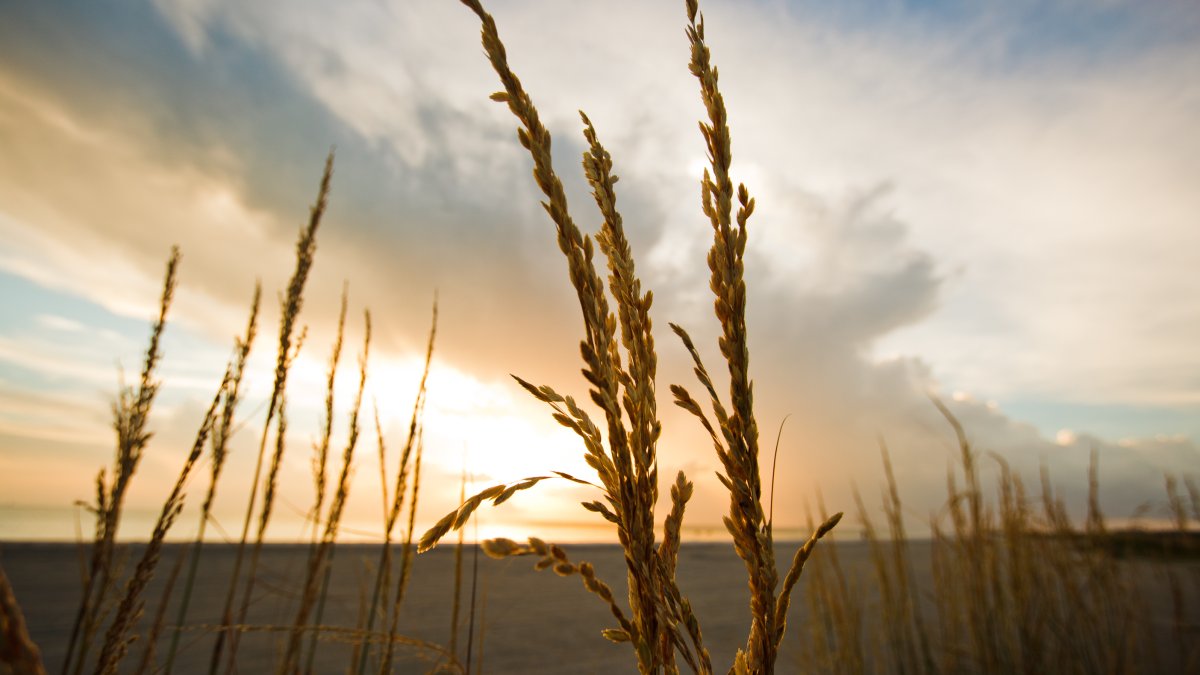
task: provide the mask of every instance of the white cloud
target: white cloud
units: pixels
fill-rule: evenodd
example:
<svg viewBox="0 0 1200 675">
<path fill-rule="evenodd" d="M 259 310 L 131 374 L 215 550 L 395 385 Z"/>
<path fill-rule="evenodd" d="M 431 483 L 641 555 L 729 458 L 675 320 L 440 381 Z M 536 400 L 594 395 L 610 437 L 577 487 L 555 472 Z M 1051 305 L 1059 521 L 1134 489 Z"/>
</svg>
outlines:
<svg viewBox="0 0 1200 675">
<path fill-rule="evenodd" d="M 79 322 L 69 318 L 50 314 L 38 314 L 35 319 L 38 323 L 54 330 L 62 331 L 72 333 L 76 333 L 84 330 L 84 326 Z"/>
</svg>

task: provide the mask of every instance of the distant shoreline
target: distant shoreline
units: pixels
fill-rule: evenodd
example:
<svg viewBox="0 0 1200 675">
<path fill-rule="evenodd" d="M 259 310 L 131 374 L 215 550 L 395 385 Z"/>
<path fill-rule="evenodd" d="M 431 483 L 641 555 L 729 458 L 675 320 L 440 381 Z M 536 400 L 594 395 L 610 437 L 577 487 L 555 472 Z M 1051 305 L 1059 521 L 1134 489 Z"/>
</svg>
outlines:
<svg viewBox="0 0 1200 675">
<path fill-rule="evenodd" d="M 1042 535 L 1051 538 L 1066 539 L 1083 546 L 1088 545 L 1108 550 L 1117 554 L 1149 554 L 1160 552 L 1200 554 L 1200 530 L 1124 528 L 1111 529 L 1100 535 L 1094 535 L 1082 532 L 1069 536 L 1053 533 Z M 90 546 L 92 541 L 22 539 L 0 539 L 0 551 L 6 546 L 29 547 L 43 546 L 47 547 Z M 604 541 L 561 541 L 561 545 L 576 548 L 620 548 L 619 543 Z M 685 548 L 728 548 L 732 545 L 727 541 L 715 539 L 711 541 L 685 541 L 680 545 Z M 266 541 L 263 546 L 279 549 L 310 547 L 308 541 Z M 339 542 L 339 547 L 354 548 L 378 548 L 383 542 Z M 776 547 L 791 547 L 803 544 L 804 539 L 775 538 Z M 839 545 L 855 545 L 866 541 L 845 534 L 837 540 Z M 177 548 L 190 545 L 195 542 L 188 540 L 164 541 L 165 548 Z M 203 546 L 217 548 L 238 546 L 236 542 L 206 541 Z M 920 545 L 933 542 L 932 536 L 908 537 L 907 542 Z M 118 545 L 143 546 L 149 542 L 143 540 L 118 541 Z M 394 547 L 401 547 L 403 542 L 391 542 Z M 456 544 L 443 544 L 446 549 L 452 548 Z M 468 542 L 463 545 L 476 546 L 477 542 Z"/>
</svg>

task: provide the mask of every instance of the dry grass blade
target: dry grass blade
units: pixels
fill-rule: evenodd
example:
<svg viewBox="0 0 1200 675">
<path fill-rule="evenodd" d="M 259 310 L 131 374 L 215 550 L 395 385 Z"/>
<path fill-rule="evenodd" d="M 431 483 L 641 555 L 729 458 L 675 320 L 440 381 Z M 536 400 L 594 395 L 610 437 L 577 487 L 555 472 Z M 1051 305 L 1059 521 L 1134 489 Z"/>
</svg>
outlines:
<svg viewBox="0 0 1200 675">
<path fill-rule="evenodd" d="M 324 526 L 319 543 L 311 549 L 299 606 L 293 625 L 294 629 L 290 637 L 279 670 L 280 674 L 298 672 L 300 649 L 304 628 L 318 598 L 326 593 L 330 579 L 328 569 L 351 487 L 350 480 L 354 454 L 361 431 L 359 419 L 367 377 L 371 338 L 371 321 L 369 312 L 364 312 L 364 340 L 359 362 L 359 382 L 348 426 L 348 437 L 342 457 L 342 464 L 334 494 L 324 521 Z M 342 337 L 340 324 L 336 342 L 332 368 L 336 369 L 337 354 L 340 350 Z M 335 369 L 330 376 L 331 383 Z"/>
<path fill-rule="evenodd" d="M 786 597 L 796 579 L 785 585 L 785 595 L 776 597 L 777 580 L 771 523 L 763 509 L 758 427 L 754 416 L 753 387 L 749 373 L 744 266 L 748 222 L 756 203 L 743 184 L 735 190 L 729 173 L 732 161 L 730 132 L 726 109 L 705 35 L 705 25 L 696 0 L 686 0 L 687 34 L 691 50 L 690 71 L 697 79 L 708 119 L 699 124 L 708 152 L 709 165 L 701 181 L 702 208 L 713 230 L 713 243 L 708 255 L 715 314 L 721 328 L 719 347 L 729 374 L 729 405 L 725 408 L 691 338 L 679 326 L 671 325 L 693 359 L 695 375 L 709 395 L 718 426 L 713 426 L 696 400 L 683 387 L 672 386 L 676 404 L 697 417 L 713 441 L 725 473 L 717 475 L 730 493 L 730 507 L 724 522 L 733 539 L 735 550 L 744 562 L 749 577 L 751 626 L 745 647 L 735 658 L 734 671 L 752 673 L 773 673 L 785 619 L 777 610 L 789 606 Z M 794 564 L 791 573 L 799 574 L 799 566 Z"/>
<path fill-rule="evenodd" d="M 287 377 L 291 364 L 303 342 L 304 330 L 296 337 L 296 325 L 303 303 L 303 293 L 315 254 L 317 232 L 327 205 L 332 176 L 334 155 L 331 150 L 326 160 L 315 203 L 310 209 L 309 220 L 301 230 L 296 245 L 296 266 L 282 301 L 280 331 L 273 386 L 267 406 L 267 413 L 260 439 L 248 502 L 222 617 L 222 624 L 243 624 L 257 570 L 257 561 L 264 531 L 270 515 L 269 505 L 265 495 L 258 533 L 253 550 L 241 607 L 235 623 L 233 615 L 233 608 L 252 521 L 267 443 L 272 423 L 277 415 L 282 418 Z M 221 631 L 217 636 L 210 659 L 209 675 L 214 675 L 219 667 L 226 641 L 231 641 L 228 668 L 232 672 L 236 661 L 237 633 L 230 631 Z M 282 453 L 282 438 L 278 441 L 271 473 L 277 472 Z M 268 479 L 265 492 L 271 493 L 274 484 Z"/>
<path fill-rule="evenodd" d="M 392 533 L 402 511 L 410 472 L 413 452 L 420 442 L 426 391 L 437 331 L 438 302 L 435 294 L 423 370 L 414 402 L 406 442 L 400 454 L 395 486 L 390 503 L 388 502 L 386 484 L 383 489 L 385 502 L 384 539 L 381 547 L 379 564 L 366 620 L 366 633 L 372 632 L 381 601 L 387 596 L 391 577 L 391 549 Z M 400 587 L 405 583 L 408 566 L 411 562 L 412 524 L 411 519 L 404 544 Z M 355 672 L 360 675 L 364 672 L 369 649 L 364 644 L 360 649 Z M 386 471 L 382 466 L 385 454 L 383 439 L 376 413 L 376 425 L 381 459 L 381 480 L 386 480 Z M 403 597 L 403 589 L 398 586 L 396 604 L 393 611 L 398 614 L 399 604 Z M 415 516 L 416 492 L 414 486 L 413 499 L 410 516 Z M 385 660 L 385 668 L 390 667 L 391 651 L 390 645 Z M 395 632 L 395 622 L 389 628 L 389 632 Z"/>
<path fill-rule="evenodd" d="M 166 675 L 171 674 L 179 645 L 181 627 L 186 623 L 205 535 L 220 478 L 228 453 L 228 444 L 233 434 L 236 408 L 240 400 L 240 388 L 249 354 L 257 334 L 257 323 L 261 299 L 261 283 L 256 283 L 247 326 L 243 337 L 235 340 L 235 354 L 233 370 L 222 401 L 221 412 L 214 425 L 211 436 L 212 461 L 209 486 L 201 507 L 198 530 L 191 549 L 184 589 L 176 620 L 176 627 L 172 634 L 164 669 Z"/>
<path fill-rule="evenodd" d="M 154 619 L 144 641 L 142 657 L 136 670 L 137 675 L 155 671 L 154 664 L 156 658 L 159 638 L 165 625 L 166 614 L 175 585 L 186 561 L 189 547 L 185 547 L 179 553 L 175 564 L 168 575 Z"/>
<path fill-rule="evenodd" d="M 4 665 L 13 675 L 44 675 L 46 671 L 43 665 L 39 648 L 30 638 L 26 628 L 24 615 L 16 599 L 9 581 L 2 567 L 0 567 L 0 664 Z"/>
<path fill-rule="evenodd" d="M 1150 633 L 1145 599 L 1156 582 L 1164 595 L 1178 602 L 1170 571 L 1161 579 L 1127 573 L 1143 566 L 1114 558 L 1114 537 L 1098 508 L 1097 465 L 1093 460 L 1084 519 L 1077 527 L 1044 470 L 1040 514 L 1032 507 L 1020 477 L 999 457 L 998 508 L 982 497 L 972 506 L 970 492 L 957 487 L 981 485 L 975 454 L 955 420 L 950 422 L 960 442 L 958 468 L 967 475 L 949 474 L 947 506 L 931 520 L 931 587 L 919 588 L 910 578 L 915 558 L 904 533 L 899 493 L 885 449 L 883 456 L 887 484 L 883 506 L 890 530 L 890 543 L 877 533 L 863 507 L 863 526 L 878 581 L 877 591 L 864 598 L 845 593 L 845 587 L 827 574 L 831 562 L 835 578 L 844 578 L 831 545 L 815 566 L 806 591 L 819 616 L 830 617 L 822 626 L 812 626 L 804 652 L 815 672 L 864 672 L 926 673 L 947 672 L 1187 672 L 1189 656 L 1178 637 Z"/>
<path fill-rule="evenodd" d="M 146 427 L 159 384 L 154 379 L 155 369 L 160 358 L 159 347 L 175 288 L 180 255 L 179 248 L 173 247 L 168 261 L 158 315 L 154 322 L 137 389 L 121 388 L 117 402 L 113 404 L 114 428 L 118 437 L 111 484 L 106 483 L 103 468 L 97 479 L 96 535 L 81 602 L 72 630 L 62 672 L 82 673 L 95 632 L 99 629 L 100 615 L 115 581 L 113 549 L 120 523 L 125 494 L 151 435 Z"/>
<path fill-rule="evenodd" d="M 692 667 L 709 668 L 699 652 L 685 646 L 677 630 L 681 621 L 696 624 L 674 581 L 675 556 L 679 545 L 679 527 L 690 484 L 679 478 L 663 546 L 655 547 L 653 509 L 658 495 L 656 445 L 661 430 L 655 406 L 656 358 L 649 314 L 653 295 L 642 292 L 616 203 L 611 157 L 599 141 L 595 126 L 581 113 L 588 148 L 583 157 L 584 173 L 604 222 L 596 239 L 608 262 L 608 289 L 594 269 L 591 240 L 580 233 L 569 213 L 562 185 L 551 164 L 550 137 L 529 96 L 510 67 L 494 21 L 477 0 L 462 0 L 481 19 L 483 47 L 504 88 L 491 98 L 506 105 L 519 121 L 518 138 L 533 158 L 535 181 L 548 200 L 542 204 L 556 227 L 559 247 L 567 259 L 569 278 L 579 299 L 586 333 L 581 348 L 591 400 L 605 412 L 606 435 L 571 398 L 517 379 L 533 395 L 552 407 L 556 421 L 571 429 L 584 441 L 586 461 L 598 472 L 605 501 L 584 502 L 585 507 L 616 524 L 627 562 L 633 632 L 627 633 L 636 650 L 641 672 L 674 671 L 676 650 Z M 731 160 L 727 117 L 696 2 L 687 2 L 692 72 L 699 80 L 709 120 L 701 125 L 712 166 L 702 182 L 703 206 L 715 232 L 709 262 L 716 313 L 722 328 L 720 347 L 730 375 L 730 407 L 723 406 L 691 340 L 679 326 L 672 326 L 694 358 L 696 375 L 709 394 L 717 424 L 712 423 L 699 404 L 682 388 L 672 388 L 678 404 L 696 416 L 710 435 L 725 473 L 718 475 L 730 491 L 730 511 L 726 522 L 751 579 L 753 624 L 743 661 L 754 672 L 771 672 L 775 657 L 775 589 L 777 584 L 770 524 L 762 510 L 757 425 L 754 416 L 745 323 L 745 286 L 742 275 L 747 223 L 756 205 L 743 185 L 736 190 L 737 212 L 733 208 L 735 192 L 728 173 Z M 478 498 L 441 520 L 422 541 L 424 549 L 464 520 L 479 504 Z M 616 300 L 616 317 L 610 313 L 606 290 Z M 495 493 L 501 502 L 513 491 L 511 487 Z M 614 331 L 620 325 L 620 346 Z"/>
<path fill-rule="evenodd" d="M 113 620 L 107 632 L 96 671 L 105 675 L 115 673 L 129 646 L 128 634 L 142 614 L 144 603 L 141 597 L 157 566 L 166 535 L 184 506 L 184 495 L 183 490 L 192 469 L 200 458 L 216 418 L 217 407 L 229 383 L 230 373 L 228 368 L 205 416 L 192 448 L 170 494 L 164 503 L 149 542 L 126 588 Z"/>
<path fill-rule="evenodd" d="M 406 635 L 397 634 L 391 636 L 379 633 L 364 634 L 361 627 L 326 625 L 309 625 L 305 631 L 320 633 L 324 642 L 354 644 L 364 640 L 371 644 L 391 643 L 415 648 L 424 660 L 433 661 L 440 658 L 445 659 L 450 655 L 443 645 Z M 240 633 L 288 633 L 294 628 L 290 625 L 254 624 L 238 624 L 230 626 L 207 625 L 203 624 L 191 627 L 197 630 L 214 630 L 227 627 Z"/>
<path fill-rule="evenodd" d="M 624 389 L 622 401 L 629 423 L 628 442 L 632 460 L 634 494 L 644 500 L 634 508 L 643 519 L 651 513 L 658 496 L 656 465 L 656 445 L 662 430 L 657 415 L 655 382 L 657 365 L 650 313 L 653 297 L 650 291 L 642 292 L 641 283 L 637 276 L 631 250 L 624 232 L 622 217 L 616 209 L 615 176 L 611 172 L 613 164 L 609 153 L 600 143 L 595 129 L 586 115 L 580 113 L 585 126 L 584 134 L 590 148 L 583 156 L 584 173 L 593 191 L 593 197 L 604 220 L 597 241 L 608 262 L 609 288 L 617 302 L 621 341 L 628 355 L 628 370 L 621 370 L 619 360 L 614 357 L 613 362 Z"/>
<path fill-rule="evenodd" d="M 805 564 L 811 555 L 818 541 L 830 532 L 840 521 L 843 514 L 838 512 L 821 524 L 810 537 L 797 551 L 793 559 L 792 564 L 784 580 L 775 607 L 776 625 L 775 644 L 776 649 L 781 644 L 786 628 L 786 618 L 790 603 L 790 596 L 801 575 Z"/>
<path fill-rule="evenodd" d="M 668 578 L 674 578 L 680 545 L 682 521 L 686 505 L 692 496 L 694 489 L 693 483 L 687 480 L 685 475 L 681 470 L 677 475 L 675 484 L 671 487 L 671 494 L 672 508 L 665 521 L 663 541 L 659 548 L 659 558 L 665 574 Z"/>
<path fill-rule="evenodd" d="M 414 552 L 413 541 L 419 493 L 423 446 L 423 417 L 426 389 L 437 331 L 438 303 L 435 295 L 430 332 L 427 345 L 424 369 L 414 406 L 405 448 L 401 456 L 401 466 L 398 472 L 396 489 L 394 493 L 393 511 L 389 514 L 386 527 L 389 534 L 399 516 L 405 492 L 408 458 L 412 453 L 412 486 L 409 501 L 407 526 L 404 532 L 400 567 L 395 594 L 390 613 L 388 635 L 393 637 L 397 635 L 400 611 L 405 595 L 411 572 Z M 384 655 L 380 667 L 380 674 L 391 673 L 395 642 L 389 639 L 386 643 Z M 366 647 L 360 655 L 358 670 L 360 675 L 365 667 Z M 385 541 L 382 556 L 387 556 L 389 543 Z"/>
<path fill-rule="evenodd" d="M 459 528 L 457 542 L 454 555 L 454 579 L 450 629 L 449 650 L 456 658 L 458 653 L 457 649 L 459 622 L 459 615 L 461 603 L 462 576 L 463 566 L 463 554 L 465 534 L 465 528 Z M 465 492 L 467 480 L 465 466 L 461 476 L 459 502 L 465 500 Z M 468 657 L 471 649 L 468 647 Z"/>
<path fill-rule="evenodd" d="M 422 535 L 418 548 L 418 553 L 424 553 L 435 547 L 449 532 L 458 530 L 466 524 L 476 509 L 486 501 L 491 501 L 494 507 L 502 504 L 519 491 L 526 490 L 543 481 L 558 477 L 583 485 L 598 487 L 594 484 L 562 472 L 554 472 L 554 476 L 537 476 L 525 478 L 511 483 L 495 485 L 485 489 L 467 499 L 457 508 L 447 514 Z M 602 513 L 608 512 L 606 508 L 597 502 L 584 503 L 585 508 Z"/>
<path fill-rule="evenodd" d="M 670 326 L 683 343 L 693 360 L 693 371 L 710 396 L 710 400 L 717 420 L 724 433 L 728 428 L 728 414 L 722 404 L 711 379 L 689 334 L 679 325 L 671 323 Z M 715 433 L 699 405 L 687 393 L 686 389 L 678 385 L 672 385 L 671 389 L 676 397 L 677 404 L 699 417 L 705 427 L 715 439 Z"/>
<path fill-rule="evenodd" d="M 1189 496 L 1192 518 L 1200 523 L 1200 489 L 1193 477 L 1185 477 L 1184 482 L 1186 490 Z"/>
<path fill-rule="evenodd" d="M 534 568 L 540 571 L 552 568 L 557 575 L 565 577 L 578 574 L 587 589 L 606 603 L 621 629 L 606 629 L 603 636 L 614 642 L 627 642 L 636 629 L 617 604 L 610 587 L 596 575 L 594 567 L 589 563 L 585 562 L 577 564 L 571 562 L 565 551 L 557 545 L 549 544 L 535 537 L 531 537 L 525 545 L 506 538 L 498 538 L 486 540 L 481 544 L 485 554 L 494 559 L 532 555 L 540 557 Z"/>
<path fill-rule="evenodd" d="M 527 478 L 510 484 L 494 485 L 474 495 L 457 508 L 442 518 L 421 537 L 417 551 L 423 553 L 432 549 L 448 533 L 465 525 L 473 512 L 485 501 L 491 500 L 495 506 L 502 503 L 518 491 L 528 489 L 541 481 L 552 478 L 552 476 L 539 476 Z"/>
<path fill-rule="evenodd" d="M 343 345 L 345 322 L 348 306 L 348 284 L 344 284 L 342 293 L 337 326 L 327 374 L 325 404 L 322 430 L 320 441 L 314 449 L 313 472 L 315 497 L 313 506 L 309 516 L 312 522 L 314 543 L 319 535 L 320 516 L 326 497 L 328 456 L 332 438 L 332 432 L 335 404 L 335 382 Z"/>
</svg>

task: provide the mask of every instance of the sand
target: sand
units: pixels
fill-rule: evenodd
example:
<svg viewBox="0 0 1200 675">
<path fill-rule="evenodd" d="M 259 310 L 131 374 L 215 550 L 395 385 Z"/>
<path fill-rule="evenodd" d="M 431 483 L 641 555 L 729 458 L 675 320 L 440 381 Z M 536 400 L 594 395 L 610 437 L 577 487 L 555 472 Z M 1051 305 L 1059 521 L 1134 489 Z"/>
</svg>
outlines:
<svg viewBox="0 0 1200 675">
<path fill-rule="evenodd" d="M 532 569 L 532 558 L 493 560 L 479 555 L 476 603 L 475 645 L 481 642 L 484 673 L 624 673 L 637 671 L 630 648 L 602 640 L 600 631 L 614 624 L 606 606 L 584 589 L 578 577 L 565 578 Z M 25 610 L 31 635 L 41 647 L 50 672 L 60 669 L 80 593 L 80 560 L 74 544 L 8 543 L 0 545 L 0 559 Z M 744 569 L 728 544 L 684 545 L 678 566 L 681 585 L 694 604 L 717 669 L 723 672 L 747 633 L 749 611 Z M 417 558 L 410 589 L 401 613 L 401 634 L 442 645 L 449 643 L 454 566 L 454 547 L 443 546 Z M 175 673 L 206 673 L 213 637 L 210 625 L 217 624 L 233 560 L 233 546 L 207 545 L 205 550 Z M 306 547 L 271 545 L 263 549 L 261 576 L 248 622 L 260 626 L 290 626 L 295 610 L 295 592 L 302 579 Z M 324 624 L 355 627 L 362 595 L 369 591 L 379 551 L 374 545 L 338 547 Z M 240 673 L 270 672 L 285 636 L 277 631 L 245 633 L 238 658 Z M 591 561 L 620 598 L 624 596 L 624 570 L 619 548 L 605 545 L 576 545 L 566 547 L 574 561 Z M 316 672 L 344 673 L 351 658 L 351 644 L 333 637 L 322 640 L 317 651 Z M 840 543 L 840 556 L 849 578 L 870 584 L 870 563 L 864 543 Z M 157 612 L 167 572 L 183 548 L 168 546 L 160 571 L 147 593 L 147 617 Z M 426 672 L 437 655 L 410 647 L 398 648 L 397 672 Z M 467 641 L 473 547 L 465 549 L 462 617 L 459 645 Z M 794 641 L 786 640 L 779 673 L 801 670 Z M 1162 564 L 1135 562 L 1128 567 L 1150 587 Z M 1152 601 L 1154 620 L 1166 627 L 1172 615 L 1168 596 Z M 929 542 L 916 542 L 912 549 L 914 568 L 928 571 Z M 807 605 L 798 597 L 792 604 L 791 625 L 806 621 Z M 131 672 L 141 658 L 143 645 L 135 642 L 122 672 Z M 789 560 L 795 544 L 779 544 L 780 560 Z M 919 574 L 918 583 L 927 589 L 932 580 Z M 1197 622 L 1197 607 L 1191 604 L 1189 621 Z M 160 662 L 168 640 L 164 638 L 159 647 Z M 173 606 L 167 620 L 174 622 Z M 128 550 L 136 557 L 137 545 Z M 1195 561 L 1178 564 L 1195 567 Z"/>
</svg>

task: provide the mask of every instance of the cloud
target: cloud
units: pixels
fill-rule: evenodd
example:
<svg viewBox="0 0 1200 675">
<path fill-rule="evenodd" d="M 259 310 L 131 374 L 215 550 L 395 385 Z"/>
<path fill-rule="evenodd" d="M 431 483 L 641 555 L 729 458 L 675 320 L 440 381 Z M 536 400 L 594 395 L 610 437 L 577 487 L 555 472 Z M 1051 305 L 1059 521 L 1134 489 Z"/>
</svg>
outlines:
<svg viewBox="0 0 1200 675">
<path fill-rule="evenodd" d="M 1200 292 L 1192 252 L 1200 248 L 1199 201 L 1188 177 L 1200 173 L 1200 98 L 1194 12 L 1025 4 L 968 13 L 824 6 L 706 2 L 710 34 L 733 121 L 735 171 L 759 201 L 748 252 L 752 362 L 765 449 L 789 413 L 780 453 L 781 511 L 795 524 L 814 485 L 845 506 L 851 479 L 868 493 L 881 476 L 876 437 L 885 437 L 916 509 L 934 508 L 955 447 L 925 392 L 963 390 L 1003 404 L 954 403 L 973 439 L 1031 473 L 1043 461 L 1074 491 L 1084 484 L 1088 443 L 1114 471 L 1114 503 L 1123 509 L 1170 470 L 1195 471 L 1195 446 L 1092 438 L 1082 425 L 1069 444 L 1003 413 L 1005 400 L 1021 397 L 1196 409 L 1200 313 L 1182 299 Z M 178 242 L 186 255 L 177 315 L 187 334 L 218 355 L 241 325 L 255 275 L 264 274 L 268 323 L 327 147 L 338 146 L 334 188 L 305 310 L 311 349 L 296 380 L 319 388 L 343 278 L 355 306 L 375 310 L 381 381 L 400 417 L 435 289 L 441 301 L 439 364 L 456 383 L 431 413 L 433 476 L 454 482 L 464 441 L 474 456 L 492 438 L 528 437 L 542 458 L 574 446 L 506 378 L 509 372 L 579 394 L 577 309 L 507 111 L 485 98 L 497 85 L 478 49 L 478 27 L 468 12 L 447 1 L 391 3 L 240 3 L 194 0 L 126 8 L 100 16 L 84 3 L 21 9 L 29 37 L 0 27 L 0 204 L 0 231 L 9 243 L 0 265 L 7 272 L 90 299 L 117 314 L 142 317 L 154 304 L 166 250 Z M 698 209 L 699 100 L 686 69 L 680 8 L 629 2 L 596 6 L 530 1 L 494 7 L 513 61 L 555 135 L 555 158 L 582 227 L 597 223 L 577 167 L 581 143 L 576 108 L 586 109 L 615 158 L 619 201 L 644 281 L 655 291 L 662 381 L 691 384 L 687 360 L 665 327 L 668 320 L 687 326 L 716 370 L 715 334 L 704 257 L 710 232 Z M 686 466 L 715 495 L 714 462 L 697 427 L 665 402 L 664 470 Z M 714 497 L 695 517 L 714 520 L 723 502 Z M 500 474 L 504 462 L 488 459 L 486 474 Z M 1078 35 L 1063 30 L 1068 18 L 1082 26 Z"/>
</svg>

